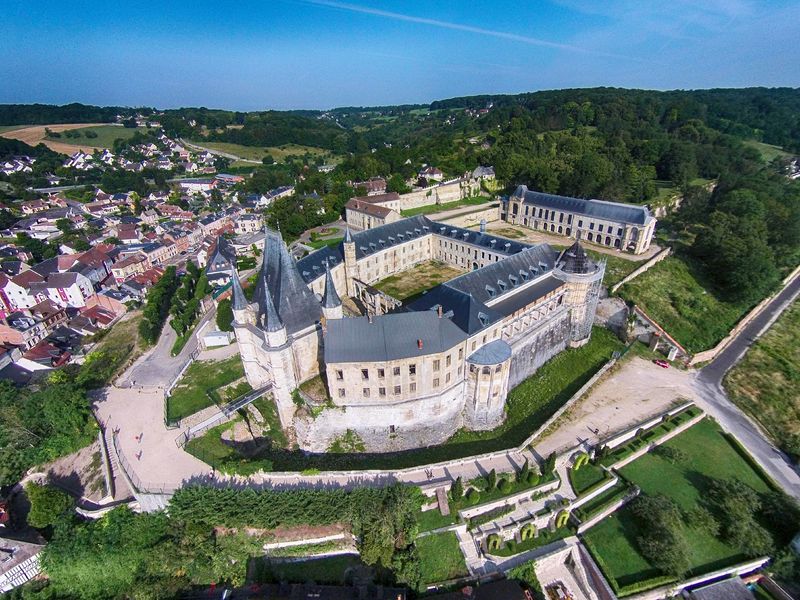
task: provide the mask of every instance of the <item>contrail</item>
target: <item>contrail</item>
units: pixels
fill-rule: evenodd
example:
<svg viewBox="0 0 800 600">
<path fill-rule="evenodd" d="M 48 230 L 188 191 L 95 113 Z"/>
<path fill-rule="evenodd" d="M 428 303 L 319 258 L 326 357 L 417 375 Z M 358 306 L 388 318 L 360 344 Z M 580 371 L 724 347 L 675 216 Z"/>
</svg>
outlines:
<svg viewBox="0 0 800 600">
<path fill-rule="evenodd" d="M 304 0 L 310 4 L 327 7 L 403 21 L 422 24 L 452 30 L 461 31 L 518 42 L 530 45 L 546 47 L 586 54 L 632 60 L 638 60 L 633 58 L 616 54 L 593 50 L 572 45 L 559 43 L 533 37 L 445 21 L 421 17 L 388 11 L 332 0 Z"/>
</svg>

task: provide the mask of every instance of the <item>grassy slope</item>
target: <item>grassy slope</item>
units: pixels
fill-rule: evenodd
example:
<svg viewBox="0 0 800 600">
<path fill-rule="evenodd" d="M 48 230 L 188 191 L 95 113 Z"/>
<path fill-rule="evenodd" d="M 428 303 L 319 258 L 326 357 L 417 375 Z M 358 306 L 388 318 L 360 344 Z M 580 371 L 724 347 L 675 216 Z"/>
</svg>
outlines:
<svg viewBox="0 0 800 600">
<path fill-rule="evenodd" d="M 80 128 L 73 130 L 81 133 L 81 136 L 76 138 L 68 138 L 63 131 L 60 138 L 47 138 L 66 144 L 78 146 L 83 146 L 88 145 L 99 147 L 112 148 L 113 144 L 116 139 L 127 139 L 133 136 L 136 131 L 146 131 L 146 128 L 128 128 L 110 125 L 100 125 L 98 126 Z M 97 138 L 88 138 L 85 134 L 88 130 L 97 134 Z"/>
<path fill-rule="evenodd" d="M 759 151 L 765 162 L 769 163 L 777 157 L 785 158 L 792 155 L 778 146 L 764 143 L 753 140 L 748 140 L 743 143 Z"/>
<path fill-rule="evenodd" d="M 689 454 L 689 460 L 674 465 L 651 453 L 645 455 L 622 469 L 620 474 L 637 485 L 647 494 L 662 494 L 672 499 L 683 510 L 690 510 L 697 506 L 708 486 L 708 478 L 738 478 L 761 493 L 769 490 L 766 482 L 745 462 L 722 434 L 714 421 L 704 420 L 665 444 L 680 449 Z M 661 574 L 638 553 L 636 539 L 641 533 L 630 509 L 623 508 L 593 527 L 584 536 L 592 552 L 599 555 L 607 576 L 614 578 L 620 587 L 656 577 Z M 706 533 L 687 526 L 687 538 L 690 544 L 692 569 L 689 575 L 698 575 L 745 559 L 740 552 Z"/>
<path fill-rule="evenodd" d="M 308 153 L 314 156 L 328 155 L 328 151 L 318 147 L 304 146 L 293 144 L 288 144 L 277 147 L 271 147 L 249 146 L 231 143 L 206 141 L 207 140 L 188 140 L 191 142 L 204 147 L 231 154 L 246 159 L 260 161 L 268 154 L 272 156 L 275 161 L 280 162 L 284 160 L 287 155 L 304 155 Z"/>
<path fill-rule="evenodd" d="M 401 211 L 402 217 L 409 217 L 422 214 L 431 214 L 468 206 L 477 206 L 489 203 L 493 199 L 482 196 L 463 198 L 462 200 L 439 204 L 428 205 Z"/>
<path fill-rule="evenodd" d="M 168 419 L 172 420 L 185 417 L 211 405 L 213 401 L 208 397 L 207 390 L 215 390 L 244 376 L 244 371 L 239 354 L 222 361 L 197 361 L 190 366 L 167 401 L 167 409 Z"/>
<path fill-rule="evenodd" d="M 419 538 L 415 543 L 419 554 L 422 581 L 429 584 L 457 578 L 468 574 L 463 555 L 460 550 L 456 535 L 452 531 Z"/>
<path fill-rule="evenodd" d="M 691 352 L 698 352 L 712 347 L 722 339 L 750 307 L 746 305 L 730 303 L 718 299 L 711 288 L 702 281 L 687 262 L 678 257 L 669 257 L 621 288 L 618 293 L 625 299 L 634 302 L 644 310 Z"/>
<path fill-rule="evenodd" d="M 800 435 L 800 355 L 797 351 L 797 340 L 800 336 L 800 304 L 795 303 L 776 322 L 765 335 L 752 346 L 743 359 L 726 377 L 725 387 L 734 402 L 762 425 L 765 430 L 780 446 L 796 455 L 800 447 L 792 438 Z"/>
</svg>

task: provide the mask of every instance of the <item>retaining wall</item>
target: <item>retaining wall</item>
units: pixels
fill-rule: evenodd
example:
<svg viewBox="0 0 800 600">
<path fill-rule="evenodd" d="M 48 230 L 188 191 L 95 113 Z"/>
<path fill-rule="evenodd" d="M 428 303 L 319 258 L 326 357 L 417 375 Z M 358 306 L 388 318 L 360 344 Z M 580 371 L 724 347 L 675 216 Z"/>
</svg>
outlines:
<svg viewBox="0 0 800 600">
<path fill-rule="evenodd" d="M 662 421 L 664 413 L 670 416 L 677 414 L 694 405 L 694 402 L 689 401 L 679 406 L 651 419 L 626 430 L 606 440 L 599 442 L 597 447 L 608 446 L 611 450 L 634 438 L 638 430 L 643 428 L 648 429 L 658 424 Z"/>
<path fill-rule="evenodd" d="M 623 285 L 649 270 L 652 267 L 669 256 L 672 252 L 672 248 L 668 247 L 659 252 L 612 287 L 610 291 L 613 294 Z"/>
<path fill-rule="evenodd" d="M 428 215 L 432 220 L 454 226 L 459 227 L 469 227 L 479 225 L 484 219 L 487 223 L 500 220 L 501 207 L 498 203 L 486 207 L 462 211 L 454 214 L 449 215 L 443 218 L 437 219 L 435 214 Z"/>
<path fill-rule="evenodd" d="M 701 420 L 706 416 L 704 412 L 686 422 L 680 425 L 657 440 L 650 443 L 614 464 L 609 467 L 611 469 L 619 469 L 632 462 L 657 446 L 662 444 L 681 433 Z"/>
</svg>

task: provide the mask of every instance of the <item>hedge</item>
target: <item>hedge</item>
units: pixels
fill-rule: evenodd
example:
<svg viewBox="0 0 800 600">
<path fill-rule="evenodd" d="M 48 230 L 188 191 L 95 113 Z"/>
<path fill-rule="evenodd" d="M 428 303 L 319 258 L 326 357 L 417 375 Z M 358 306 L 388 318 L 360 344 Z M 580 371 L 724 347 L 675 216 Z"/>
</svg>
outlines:
<svg viewBox="0 0 800 600">
<path fill-rule="evenodd" d="M 477 515 L 468 520 L 468 528 L 472 529 L 481 525 L 492 521 L 499 517 L 511 513 L 516 509 L 514 505 L 509 506 L 503 505 Z"/>
</svg>

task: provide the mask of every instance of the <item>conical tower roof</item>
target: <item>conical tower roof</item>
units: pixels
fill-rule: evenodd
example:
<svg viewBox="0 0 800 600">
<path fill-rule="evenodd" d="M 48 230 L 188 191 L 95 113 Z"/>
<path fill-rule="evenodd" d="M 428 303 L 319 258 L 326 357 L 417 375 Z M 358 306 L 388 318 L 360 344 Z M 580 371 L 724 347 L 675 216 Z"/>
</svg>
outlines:
<svg viewBox="0 0 800 600">
<path fill-rule="evenodd" d="M 349 228 L 350 227 L 346 227 L 343 243 L 353 243 L 353 240 L 351 232 Z"/>
<path fill-rule="evenodd" d="M 573 245 L 563 251 L 558 261 L 558 267 L 566 273 L 585 274 L 592 272 L 592 263 L 579 241 L 576 241 Z"/>
<path fill-rule="evenodd" d="M 243 310 L 247 308 L 248 303 L 242 288 L 241 283 L 234 267 L 231 268 L 232 290 L 232 306 L 233 310 Z"/>
<path fill-rule="evenodd" d="M 263 315 L 264 321 L 263 326 L 266 331 L 271 332 L 278 331 L 284 327 L 284 325 L 276 309 L 268 289 L 265 289 L 263 308 Z"/>
<path fill-rule="evenodd" d="M 329 309 L 341 306 L 341 301 L 335 288 L 329 266 L 326 262 L 326 273 L 325 288 L 322 303 L 323 308 Z"/>
</svg>

